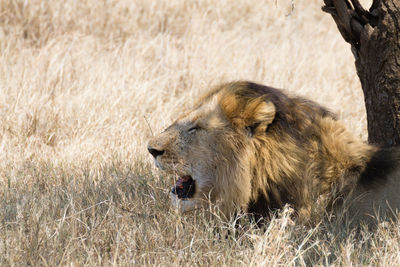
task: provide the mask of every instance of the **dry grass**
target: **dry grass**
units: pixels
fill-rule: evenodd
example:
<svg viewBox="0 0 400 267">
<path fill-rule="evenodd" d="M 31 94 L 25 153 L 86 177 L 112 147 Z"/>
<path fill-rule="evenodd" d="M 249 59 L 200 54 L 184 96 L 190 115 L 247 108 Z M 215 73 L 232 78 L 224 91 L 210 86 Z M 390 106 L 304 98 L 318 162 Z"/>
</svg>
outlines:
<svg viewBox="0 0 400 267">
<path fill-rule="evenodd" d="M 173 180 L 155 170 L 146 151 L 146 142 L 153 132 L 158 132 L 175 118 L 176 113 L 192 103 L 192 99 L 212 85 L 223 81 L 245 79 L 284 88 L 322 103 L 337 112 L 354 134 L 366 140 L 366 126 L 363 99 L 349 47 L 344 43 L 330 17 L 320 11 L 321 1 L 248 1 L 198 1 L 92 0 L 80 1 L 0 0 L 0 265 L 226 265 L 274 266 L 279 265 L 369 265 L 400 266 L 400 228 L 398 223 L 381 223 L 376 231 L 354 231 L 345 227 L 337 231 L 327 224 L 308 229 L 291 222 L 289 208 L 272 221 L 264 231 L 253 226 L 246 217 L 240 218 L 238 224 L 222 222 L 212 211 L 199 211 L 186 216 L 179 216 L 170 208 L 167 193 Z"/>
</svg>

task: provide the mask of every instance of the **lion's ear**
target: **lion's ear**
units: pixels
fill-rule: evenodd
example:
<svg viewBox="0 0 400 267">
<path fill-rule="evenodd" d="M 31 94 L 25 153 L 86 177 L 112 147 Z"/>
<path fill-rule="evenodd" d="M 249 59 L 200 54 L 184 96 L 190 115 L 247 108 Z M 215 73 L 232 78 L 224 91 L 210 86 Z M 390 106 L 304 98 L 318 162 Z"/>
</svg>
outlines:
<svg viewBox="0 0 400 267">
<path fill-rule="evenodd" d="M 253 136 L 265 133 L 268 126 L 274 119 L 276 110 L 275 106 L 272 102 L 266 101 L 263 97 L 259 97 L 254 99 L 242 99 L 234 95 L 226 95 L 220 100 L 220 105 L 223 112 L 232 123 L 234 126 L 247 132 L 249 136 Z"/>
<path fill-rule="evenodd" d="M 245 129 L 248 132 L 249 136 L 254 136 L 265 133 L 266 130 L 269 124 L 271 124 L 275 117 L 276 110 L 275 105 L 271 102 L 266 102 L 263 98 L 258 98 L 247 103 L 244 108 L 243 113 L 243 117 L 244 121 Z"/>
</svg>

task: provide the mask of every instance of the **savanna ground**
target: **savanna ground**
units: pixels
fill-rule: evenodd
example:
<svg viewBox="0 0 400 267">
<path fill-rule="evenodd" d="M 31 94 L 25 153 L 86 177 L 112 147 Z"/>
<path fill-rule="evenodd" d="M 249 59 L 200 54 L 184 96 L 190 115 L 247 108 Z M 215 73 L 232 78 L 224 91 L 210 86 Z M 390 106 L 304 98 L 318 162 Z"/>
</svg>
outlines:
<svg viewBox="0 0 400 267">
<path fill-rule="evenodd" d="M 155 169 L 146 150 L 147 140 L 174 120 L 178 112 L 192 104 L 194 98 L 211 86 L 224 81 L 244 79 L 279 87 L 322 103 L 337 113 L 351 131 L 366 141 L 366 120 L 363 98 L 349 46 L 342 40 L 331 17 L 320 10 L 323 0 L 301 1 L 248 1 L 192 1 L 174 0 L 168 1 L 126 0 L 44 1 L 0 0 L 0 265 L 223 265 L 227 266 L 362 265 L 400 266 L 400 227 L 398 223 L 380 223 L 377 230 L 357 232 L 346 227 L 336 230 L 327 222 L 310 229 L 297 224 L 290 219 L 290 210 L 286 210 L 271 221 L 265 230 L 255 227 L 243 216 L 238 224 L 223 222 L 211 209 L 180 216 L 169 205 L 168 193 L 174 178 L 166 176 Z"/>
</svg>

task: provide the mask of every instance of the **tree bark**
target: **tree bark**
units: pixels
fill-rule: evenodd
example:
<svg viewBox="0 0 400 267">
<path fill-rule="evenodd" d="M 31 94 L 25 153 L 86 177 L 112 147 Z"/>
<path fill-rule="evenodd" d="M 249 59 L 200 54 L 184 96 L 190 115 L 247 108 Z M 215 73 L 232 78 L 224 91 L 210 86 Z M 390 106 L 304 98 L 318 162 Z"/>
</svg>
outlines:
<svg viewBox="0 0 400 267">
<path fill-rule="evenodd" d="M 378 144 L 386 147 L 400 144 L 400 0 L 374 0 L 369 11 L 365 10 L 357 0 L 324 0 L 325 5 L 322 10 L 331 14 L 337 26 L 345 41 L 351 44 L 352 51 L 355 58 L 355 62 L 357 73 L 360 79 L 363 91 L 367 114 L 368 134 L 368 141 L 372 144 Z"/>
</svg>

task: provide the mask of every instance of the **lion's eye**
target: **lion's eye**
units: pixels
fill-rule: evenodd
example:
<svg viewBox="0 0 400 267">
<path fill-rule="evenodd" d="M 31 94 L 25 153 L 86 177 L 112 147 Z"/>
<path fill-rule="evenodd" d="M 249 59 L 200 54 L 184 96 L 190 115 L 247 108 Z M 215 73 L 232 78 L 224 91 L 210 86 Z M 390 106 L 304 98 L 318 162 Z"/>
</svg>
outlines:
<svg viewBox="0 0 400 267">
<path fill-rule="evenodd" d="M 197 125 L 193 127 L 192 126 L 189 130 L 188 128 L 188 133 L 190 134 L 194 133 L 198 130 L 202 128 Z"/>
</svg>

